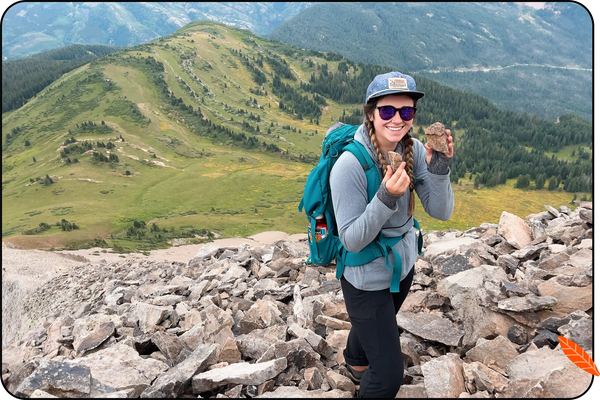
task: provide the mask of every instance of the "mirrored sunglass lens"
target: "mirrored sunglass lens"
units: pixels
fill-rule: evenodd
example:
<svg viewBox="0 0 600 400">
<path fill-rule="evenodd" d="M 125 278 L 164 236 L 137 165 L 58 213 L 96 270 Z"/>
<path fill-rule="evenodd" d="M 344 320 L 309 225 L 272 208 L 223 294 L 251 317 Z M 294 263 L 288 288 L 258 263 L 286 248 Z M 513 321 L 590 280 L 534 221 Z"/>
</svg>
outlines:
<svg viewBox="0 0 600 400">
<path fill-rule="evenodd" d="M 414 118 L 415 114 L 415 108 L 411 107 L 402 107 L 400 110 L 400 115 L 402 120 L 407 121 L 408 121 Z"/>
<path fill-rule="evenodd" d="M 394 114 L 395 114 L 396 110 L 393 106 L 382 106 L 379 110 L 380 116 L 382 119 L 387 120 L 393 118 Z"/>
</svg>

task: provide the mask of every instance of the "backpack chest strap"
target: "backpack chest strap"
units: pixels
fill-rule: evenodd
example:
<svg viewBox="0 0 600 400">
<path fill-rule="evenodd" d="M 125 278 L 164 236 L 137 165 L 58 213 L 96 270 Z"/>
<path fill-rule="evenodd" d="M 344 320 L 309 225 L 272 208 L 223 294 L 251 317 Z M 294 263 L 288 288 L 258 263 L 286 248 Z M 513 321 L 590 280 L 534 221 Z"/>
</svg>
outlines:
<svg viewBox="0 0 600 400">
<path fill-rule="evenodd" d="M 403 238 L 403 234 L 397 237 L 383 237 L 380 232 L 377 238 L 360 251 L 355 253 L 347 251 L 340 242 L 336 268 L 336 278 L 340 279 L 343 274 L 345 266 L 358 266 L 366 264 L 379 257 L 385 257 L 386 264 L 386 268 L 392 270 L 392 275 L 390 291 L 394 293 L 399 292 L 399 288 L 402 275 L 402 260 L 398 252 L 393 247 Z M 419 230 L 418 243 L 418 254 L 422 254 L 422 246 L 423 242 L 422 235 L 418 222 L 414 218 L 413 226 Z M 390 252 L 393 256 L 393 265 L 389 260 Z"/>
</svg>

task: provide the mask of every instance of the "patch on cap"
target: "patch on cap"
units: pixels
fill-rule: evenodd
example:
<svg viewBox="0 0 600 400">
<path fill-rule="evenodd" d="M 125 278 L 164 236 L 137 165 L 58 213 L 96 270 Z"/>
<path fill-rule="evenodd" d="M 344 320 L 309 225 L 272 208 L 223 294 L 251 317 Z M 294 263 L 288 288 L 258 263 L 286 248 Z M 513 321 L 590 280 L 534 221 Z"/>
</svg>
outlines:
<svg viewBox="0 0 600 400">
<path fill-rule="evenodd" d="M 395 78 L 389 78 L 388 81 L 388 87 L 389 89 L 408 90 L 408 88 L 407 79 L 398 77 L 393 77 Z"/>
</svg>

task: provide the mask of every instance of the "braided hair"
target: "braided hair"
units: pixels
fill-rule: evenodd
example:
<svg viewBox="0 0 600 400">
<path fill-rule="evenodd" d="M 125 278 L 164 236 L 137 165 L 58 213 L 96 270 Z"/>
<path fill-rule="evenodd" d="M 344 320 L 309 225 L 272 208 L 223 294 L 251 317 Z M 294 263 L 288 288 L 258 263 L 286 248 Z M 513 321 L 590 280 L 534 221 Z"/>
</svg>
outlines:
<svg viewBox="0 0 600 400">
<path fill-rule="evenodd" d="M 410 180 L 409 188 L 410 192 L 408 215 L 413 215 L 415 207 L 414 188 L 414 183 L 413 168 L 414 164 L 413 153 L 413 139 L 411 135 L 411 130 L 402 138 L 403 154 L 403 158 L 406 163 L 405 166 L 405 170 Z M 371 141 L 376 151 L 379 160 L 382 166 L 382 170 L 384 177 L 387 171 L 387 161 L 379 145 L 375 132 L 374 123 L 368 118 L 375 112 L 377 104 L 378 98 L 374 98 L 369 100 L 364 106 L 364 111 L 363 120 Z M 418 100 L 414 99 L 414 106 Z"/>
</svg>

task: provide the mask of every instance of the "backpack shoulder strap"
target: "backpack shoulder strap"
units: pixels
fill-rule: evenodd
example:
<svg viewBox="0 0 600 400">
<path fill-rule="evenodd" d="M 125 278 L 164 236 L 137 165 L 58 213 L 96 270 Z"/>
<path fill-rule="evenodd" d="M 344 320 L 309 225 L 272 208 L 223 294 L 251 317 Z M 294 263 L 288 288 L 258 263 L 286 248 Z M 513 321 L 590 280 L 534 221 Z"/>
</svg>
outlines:
<svg viewBox="0 0 600 400">
<path fill-rule="evenodd" d="M 343 149 L 346 151 L 350 151 L 358 160 L 366 174 L 368 186 L 367 188 L 368 198 L 370 200 L 374 197 L 378 190 L 381 182 L 381 178 L 377 167 L 365 147 L 354 139 Z"/>
</svg>

